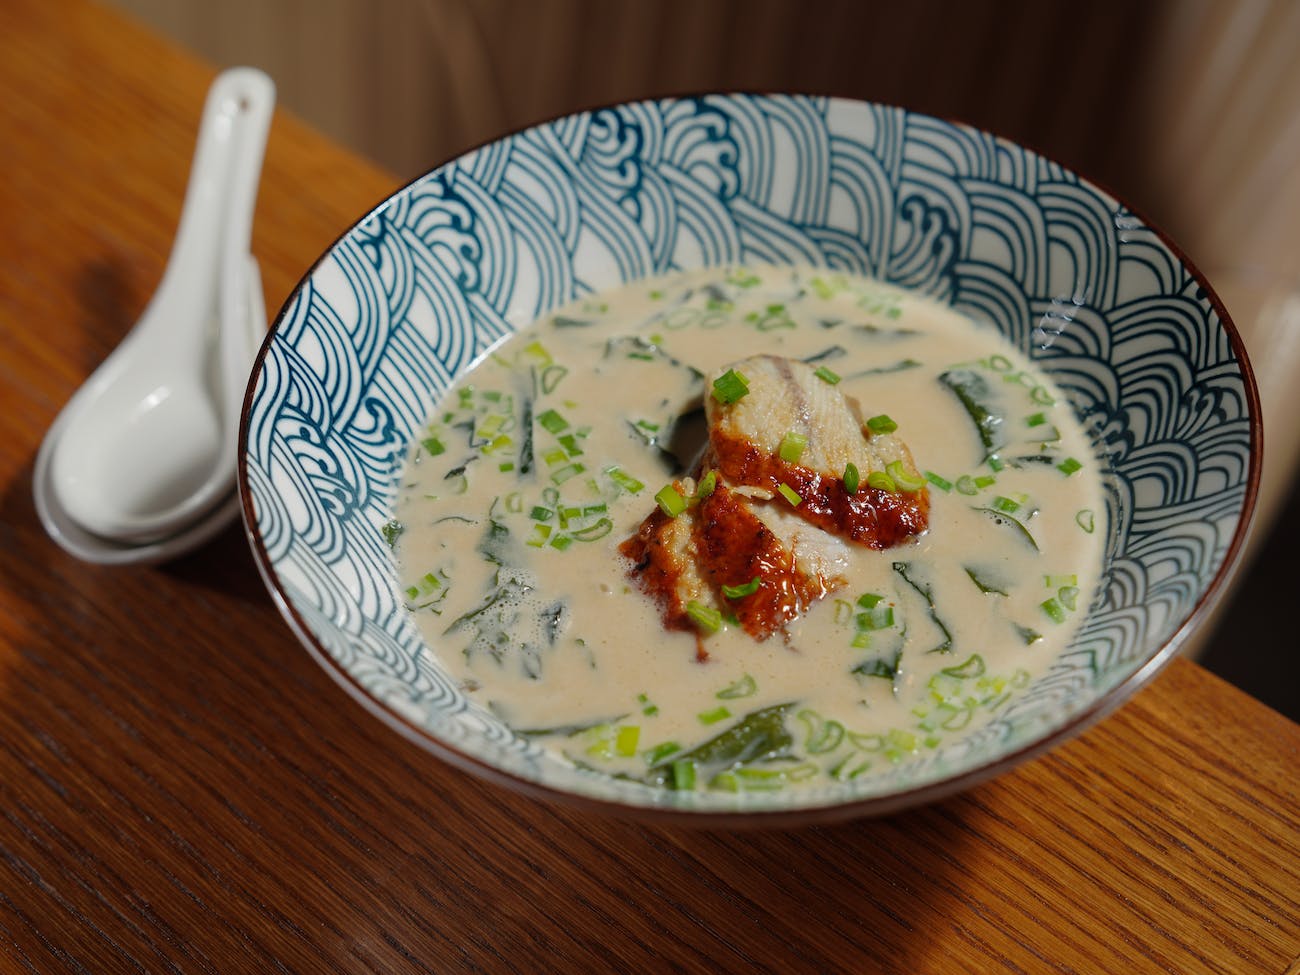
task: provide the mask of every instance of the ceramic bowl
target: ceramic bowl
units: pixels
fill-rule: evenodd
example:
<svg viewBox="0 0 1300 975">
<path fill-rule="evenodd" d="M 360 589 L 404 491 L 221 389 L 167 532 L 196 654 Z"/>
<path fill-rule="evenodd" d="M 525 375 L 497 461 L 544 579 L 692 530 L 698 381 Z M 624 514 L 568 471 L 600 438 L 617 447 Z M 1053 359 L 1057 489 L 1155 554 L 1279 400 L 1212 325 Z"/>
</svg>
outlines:
<svg viewBox="0 0 1300 975">
<path fill-rule="evenodd" d="M 1158 231 L 1115 197 L 1050 160 L 989 133 L 892 107 L 824 97 L 723 94 L 623 104 L 564 117 L 502 138 L 430 171 L 365 215 L 312 267 L 281 312 L 255 366 L 243 427 L 239 481 L 248 533 L 264 578 L 289 624 L 322 665 L 374 714 L 445 761 L 534 794 L 608 809 L 707 822 L 801 820 L 890 812 L 968 787 L 1072 736 L 1126 699 L 1174 655 L 1220 593 L 1239 553 L 1254 503 L 1260 466 L 1260 407 L 1241 340 L 1205 280 Z M 979 321 L 991 323 L 1065 390 L 1103 460 L 1109 531 L 1101 592 L 1076 638 L 1040 678 L 1004 704 L 989 724 L 847 784 L 763 794 L 668 792 L 592 774 L 550 758 L 461 694 L 404 610 L 384 535 L 406 446 L 448 386 L 503 337 L 581 295 L 672 270 L 732 263 L 808 263 L 862 273 L 939 298 Z"/>
</svg>

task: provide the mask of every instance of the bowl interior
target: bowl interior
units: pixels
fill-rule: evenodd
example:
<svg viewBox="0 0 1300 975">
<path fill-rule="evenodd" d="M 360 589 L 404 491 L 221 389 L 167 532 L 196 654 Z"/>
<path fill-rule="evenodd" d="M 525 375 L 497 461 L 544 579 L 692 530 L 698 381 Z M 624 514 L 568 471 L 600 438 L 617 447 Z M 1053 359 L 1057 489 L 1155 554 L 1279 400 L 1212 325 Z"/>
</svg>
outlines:
<svg viewBox="0 0 1300 975">
<path fill-rule="evenodd" d="M 1060 740 L 1120 701 L 1165 661 L 1221 585 L 1245 534 L 1259 471 L 1257 396 L 1240 341 L 1206 284 L 1161 235 L 1113 197 L 1045 158 L 986 133 L 887 106 L 817 97 L 718 95 L 627 104 L 562 118 L 483 146 L 411 183 L 359 222 L 312 269 L 281 313 L 251 383 L 239 473 L 246 518 L 262 572 L 291 624 L 325 667 L 374 712 L 445 759 L 522 788 L 643 809 L 702 812 L 886 811 L 968 785 Z M 978 321 L 991 323 L 1066 392 L 1103 462 L 1109 528 L 1103 583 L 1076 638 L 1045 674 L 975 732 L 847 785 L 748 795 L 659 792 L 561 765 L 464 698 L 405 614 L 383 536 L 406 446 L 448 386 L 500 339 L 575 297 L 672 270 L 741 263 L 813 264 L 864 274 L 941 299 Z"/>
</svg>

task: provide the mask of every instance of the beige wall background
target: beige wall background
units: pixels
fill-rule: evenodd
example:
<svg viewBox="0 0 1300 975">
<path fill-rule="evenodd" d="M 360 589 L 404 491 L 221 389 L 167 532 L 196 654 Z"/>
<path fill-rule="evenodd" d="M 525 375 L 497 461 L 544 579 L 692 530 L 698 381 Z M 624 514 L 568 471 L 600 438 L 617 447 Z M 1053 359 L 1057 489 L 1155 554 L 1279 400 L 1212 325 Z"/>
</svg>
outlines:
<svg viewBox="0 0 1300 975">
<path fill-rule="evenodd" d="M 837 0 L 221 0 L 112 0 L 218 65 L 258 65 L 276 78 L 281 104 L 405 180 L 472 146 L 520 126 L 596 104 L 641 96 L 721 89 L 800 90 L 872 99 L 969 122 L 1024 142 L 1103 183 L 1168 231 L 1210 278 L 1245 336 L 1259 377 L 1268 432 L 1262 514 L 1265 522 L 1286 497 L 1300 436 L 1300 259 L 1300 4 L 1292 0 L 911 0 L 901 3 Z"/>
</svg>

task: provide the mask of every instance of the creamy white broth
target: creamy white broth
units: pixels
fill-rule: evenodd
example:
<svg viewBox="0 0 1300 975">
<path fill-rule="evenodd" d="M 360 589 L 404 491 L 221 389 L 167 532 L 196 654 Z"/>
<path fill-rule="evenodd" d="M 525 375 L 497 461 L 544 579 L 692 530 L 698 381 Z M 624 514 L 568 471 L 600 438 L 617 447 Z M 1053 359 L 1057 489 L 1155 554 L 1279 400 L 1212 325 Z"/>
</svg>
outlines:
<svg viewBox="0 0 1300 975">
<path fill-rule="evenodd" d="M 1105 532 L 1097 464 L 1063 397 L 996 333 L 931 300 L 874 281 L 811 268 L 752 267 L 707 270 L 637 283 L 575 303 L 509 339 L 451 391 L 412 446 L 389 531 L 407 606 L 439 659 L 472 698 L 569 761 L 681 788 L 769 788 L 831 776 L 844 779 L 938 746 L 986 720 L 1055 657 L 1084 616 L 1095 589 Z M 814 362 L 862 404 L 864 416 L 888 414 L 921 470 L 931 473 L 929 530 L 904 545 L 881 551 L 846 545 L 845 585 L 769 640 L 758 642 L 734 625 L 696 634 L 664 629 L 659 605 L 633 585 L 619 547 L 655 506 L 654 493 L 688 469 L 703 441 L 702 422 L 664 437 L 673 421 L 697 409 L 705 390 L 702 375 L 758 352 Z M 740 731 L 765 730 L 781 755 L 731 769 L 713 751 L 691 752 L 739 725 Z M 994 409 L 984 428 L 1000 444 L 992 459 L 976 422 L 980 406 Z"/>
</svg>

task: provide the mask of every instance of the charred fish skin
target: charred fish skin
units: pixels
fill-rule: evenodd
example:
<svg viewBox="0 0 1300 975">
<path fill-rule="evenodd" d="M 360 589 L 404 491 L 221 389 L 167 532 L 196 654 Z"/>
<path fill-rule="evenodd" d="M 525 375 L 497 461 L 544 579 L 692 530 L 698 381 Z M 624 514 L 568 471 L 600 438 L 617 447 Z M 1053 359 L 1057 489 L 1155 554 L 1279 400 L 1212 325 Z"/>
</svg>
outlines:
<svg viewBox="0 0 1300 975">
<path fill-rule="evenodd" d="M 892 548 L 922 533 L 928 528 L 929 494 L 924 486 L 916 491 L 890 491 L 867 485 L 868 475 L 897 462 L 911 479 L 920 476 L 908 447 L 898 436 L 872 434 L 865 426 L 860 405 L 820 378 L 808 363 L 761 354 L 727 367 L 746 377 L 748 394 L 729 404 L 706 398 L 710 446 L 703 461 L 731 485 L 757 487 L 776 493 L 784 485 L 800 499 L 792 510 L 809 522 L 848 541 L 874 549 Z M 781 443 L 792 434 L 804 440 L 797 462 L 781 457 Z M 860 471 L 861 483 L 851 493 L 844 483 L 844 472 L 850 463 Z"/>
<path fill-rule="evenodd" d="M 844 585 L 832 546 L 844 542 L 875 549 L 891 548 L 910 540 L 928 529 L 928 491 L 890 491 L 865 484 L 868 474 L 896 463 L 914 477 L 917 470 L 905 442 L 895 436 L 873 436 L 863 423 L 859 405 L 819 378 L 807 363 L 761 354 L 727 368 L 746 377 L 747 395 L 727 403 L 706 397 L 709 440 L 692 483 L 674 485 L 684 498 L 693 495 L 694 485 L 709 480 L 716 486 L 674 517 L 655 508 L 619 549 L 632 563 L 628 576 L 659 605 L 666 630 L 696 630 L 688 608 L 693 603 L 725 614 L 757 641 L 765 640 L 808 611 L 813 604 Z M 803 442 L 796 459 L 783 458 L 781 444 L 792 433 Z M 850 463 L 862 470 L 862 483 L 850 492 L 842 475 Z M 802 533 L 791 528 L 791 514 L 812 529 Z M 726 593 L 752 585 L 752 590 L 733 597 Z"/>
<path fill-rule="evenodd" d="M 620 544 L 620 553 L 632 562 L 629 575 L 641 590 L 659 604 L 665 629 L 690 631 L 696 628 L 686 608 L 693 602 L 733 617 L 740 627 L 757 641 L 766 640 L 820 599 L 844 585 L 844 579 L 828 570 L 834 561 L 817 552 L 809 552 L 792 537 L 783 537 L 756 512 L 750 499 L 720 484 L 705 498 L 673 518 L 656 509 L 644 519 L 635 534 Z M 724 588 L 741 589 L 756 579 L 757 586 L 744 594 L 729 598 Z"/>
</svg>

